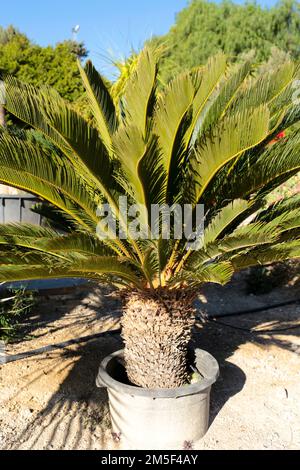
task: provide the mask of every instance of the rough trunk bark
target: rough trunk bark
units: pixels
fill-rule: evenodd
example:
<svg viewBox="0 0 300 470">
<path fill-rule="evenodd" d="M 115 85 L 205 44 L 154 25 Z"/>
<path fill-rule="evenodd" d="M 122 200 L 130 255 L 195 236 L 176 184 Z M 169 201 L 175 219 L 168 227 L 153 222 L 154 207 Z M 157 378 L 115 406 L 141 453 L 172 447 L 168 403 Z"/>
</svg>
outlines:
<svg viewBox="0 0 300 470">
<path fill-rule="evenodd" d="M 125 344 L 125 364 L 128 377 L 131 382 L 145 388 L 174 388 L 184 385 L 188 380 L 187 357 L 187 348 L 190 340 L 195 319 L 195 312 L 193 305 L 194 294 L 189 291 L 171 291 L 163 290 L 154 296 L 147 293 L 142 294 L 136 292 L 128 294 L 126 298 L 122 323 L 122 334 Z"/>
<path fill-rule="evenodd" d="M 4 126 L 6 126 L 5 115 L 5 111 L 2 105 L 0 103 L 0 126 L 6 127 Z"/>
</svg>

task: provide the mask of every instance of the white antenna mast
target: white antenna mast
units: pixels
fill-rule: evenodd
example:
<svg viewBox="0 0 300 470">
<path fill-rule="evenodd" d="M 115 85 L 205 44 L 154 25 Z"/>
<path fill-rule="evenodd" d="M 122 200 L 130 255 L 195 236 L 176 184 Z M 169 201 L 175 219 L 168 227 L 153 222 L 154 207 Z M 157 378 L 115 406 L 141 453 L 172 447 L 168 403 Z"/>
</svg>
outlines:
<svg viewBox="0 0 300 470">
<path fill-rule="evenodd" d="M 80 28 L 80 25 L 76 25 L 76 26 L 72 28 L 73 40 L 75 42 L 77 42 L 77 36 L 79 32 Z"/>
</svg>

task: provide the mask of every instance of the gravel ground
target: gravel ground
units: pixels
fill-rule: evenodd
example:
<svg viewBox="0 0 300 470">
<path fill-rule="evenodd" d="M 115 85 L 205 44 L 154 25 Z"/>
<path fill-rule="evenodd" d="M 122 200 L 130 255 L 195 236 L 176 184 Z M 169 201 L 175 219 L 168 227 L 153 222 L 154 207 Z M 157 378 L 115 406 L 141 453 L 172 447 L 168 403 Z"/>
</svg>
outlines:
<svg viewBox="0 0 300 470">
<path fill-rule="evenodd" d="M 199 442 L 193 443 L 195 449 L 300 449 L 300 303 L 249 314 L 220 318 L 215 322 L 199 322 L 194 343 L 214 354 L 220 364 L 221 375 L 212 392 L 211 403 L 211 422 L 207 435 Z M 95 388 L 95 378 L 99 363 L 104 356 L 121 347 L 120 339 L 117 335 L 78 344 L 2 365 L 0 371 L 0 449 L 122 449 L 122 442 L 114 442 L 111 435 L 106 390 Z M 43 346 L 112 329 L 118 328 L 120 312 L 118 300 L 103 288 L 94 287 L 89 289 L 78 288 L 73 295 L 56 296 L 42 299 L 24 325 L 28 339 L 7 346 L 7 354 L 15 354 L 33 350 Z M 228 313 L 238 310 L 241 304 L 249 309 L 271 299 L 246 296 L 240 281 L 236 280 L 226 290 L 210 286 L 201 293 L 201 311 L 208 313 Z M 284 293 L 280 290 L 271 294 L 272 302 L 284 298 Z M 290 289 L 286 295 L 289 299 L 297 295 L 296 289 Z M 270 329 L 286 329 L 269 333 Z"/>
</svg>

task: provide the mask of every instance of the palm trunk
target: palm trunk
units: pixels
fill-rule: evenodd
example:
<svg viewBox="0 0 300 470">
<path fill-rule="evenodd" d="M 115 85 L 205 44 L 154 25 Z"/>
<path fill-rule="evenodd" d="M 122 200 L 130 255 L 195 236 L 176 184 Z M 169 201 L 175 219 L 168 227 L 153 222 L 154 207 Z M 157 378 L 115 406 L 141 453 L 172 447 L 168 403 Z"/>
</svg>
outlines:
<svg viewBox="0 0 300 470">
<path fill-rule="evenodd" d="M 134 292 L 127 295 L 122 324 L 122 334 L 125 344 L 125 365 L 128 378 L 133 384 L 147 388 L 174 388 L 184 385 L 188 381 L 187 352 L 188 344 L 190 340 L 195 319 L 195 313 L 192 303 L 195 295 L 189 291 L 162 291 L 156 296 Z"/>
<path fill-rule="evenodd" d="M 5 116 L 5 112 L 4 108 L 0 103 L 0 126 L 1 126 L 5 127 L 6 125 Z"/>
</svg>

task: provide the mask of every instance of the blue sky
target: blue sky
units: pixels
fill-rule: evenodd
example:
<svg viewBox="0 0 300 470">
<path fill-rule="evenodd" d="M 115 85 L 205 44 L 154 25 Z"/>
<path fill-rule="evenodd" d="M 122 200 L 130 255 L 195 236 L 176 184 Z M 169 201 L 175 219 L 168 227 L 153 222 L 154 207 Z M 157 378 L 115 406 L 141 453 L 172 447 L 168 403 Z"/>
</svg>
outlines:
<svg viewBox="0 0 300 470">
<path fill-rule="evenodd" d="M 155 34 L 161 34 L 166 33 L 174 22 L 176 13 L 186 6 L 189 0 L 67 0 L 14 0 L 2 2 L 0 13 L 0 25 L 5 26 L 12 24 L 28 35 L 33 41 L 42 45 L 54 44 L 59 41 L 72 37 L 71 31 L 73 26 L 80 24 L 80 31 L 78 35 L 78 40 L 84 41 L 96 66 L 107 72 L 111 70 L 109 63 L 109 58 L 119 58 L 127 54 L 133 46 L 136 50 L 143 44 L 144 40 Z M 262 0 L 259 2 L 267 6 L 276 2 L 272 0 Z"/>
</svg>

